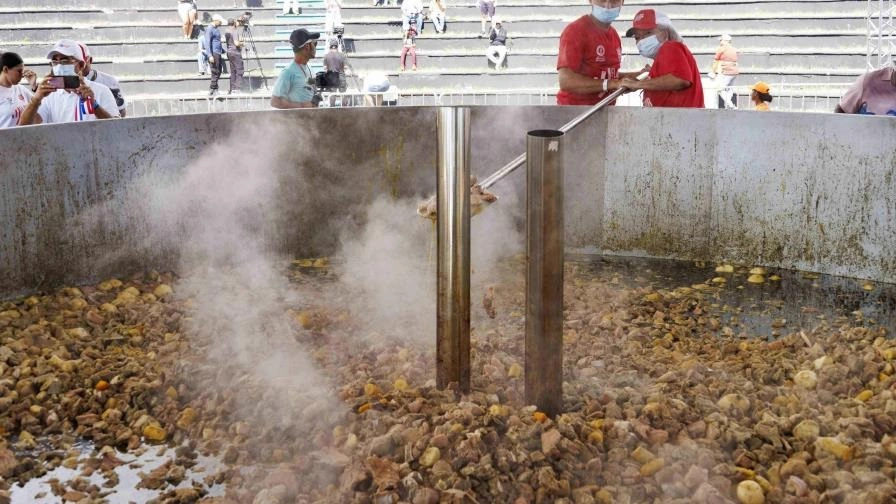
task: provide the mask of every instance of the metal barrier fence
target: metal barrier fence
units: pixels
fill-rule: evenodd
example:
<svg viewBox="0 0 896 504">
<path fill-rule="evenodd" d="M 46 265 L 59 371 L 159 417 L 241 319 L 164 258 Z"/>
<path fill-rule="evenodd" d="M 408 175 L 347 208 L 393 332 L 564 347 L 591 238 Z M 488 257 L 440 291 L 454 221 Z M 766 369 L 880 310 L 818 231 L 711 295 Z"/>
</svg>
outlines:
<svg viewBox="0 0 896 504">
<path fill-rule="evenodd" d="M 840 98 L 852 83 L 830 83 L 808 84 L 769 83 L 773 100 L 770 104 L 771 110 L 778 111 L 824 113 L 834 112 Z M 753 105 L 750 100 L 751 90 L 749 85 L 732 87 L 737 98 L 736 102 L 739 109 L 752 109 Z M 713 89 L 707 89 L 706 92 L 717 92 Z M 721 102 L 717 101 L 717 105 L 721 108 Z"/>
<path fill-rule="evenodd" d="M 393 92 L 380 93 L 351 91 L 343 93 L 324 93 L 320 107 L 327 108 L 378 106 L 466 106 L 489 105 L 556 105 L 555 90 L 534 90 L 495 91 Z M 250 94 L 248 95 L 220 96 L 212 98 L 200 96 L 163 97 L 130 97 L 128 115 L 132 117 L 244 111 L 270 109 L 270 94 Z M 817 113 L 832 112 L 840 97 L 849 85 L 833 83 L 807 84 L 769 83 L 774 97 L 771 108 L 776 111 L 810 112 Z M 751 110 L 750 86 L 732 86 L 740 110 Z M 622 96 L 617 104 L 625 106 L 639 106 L 640 100 L 636 94 Z M 706 87 L 705 94 L 716 93 L 714 89 Z M 708 99 L 711 107 L 714 100 Z"/>
</svg>

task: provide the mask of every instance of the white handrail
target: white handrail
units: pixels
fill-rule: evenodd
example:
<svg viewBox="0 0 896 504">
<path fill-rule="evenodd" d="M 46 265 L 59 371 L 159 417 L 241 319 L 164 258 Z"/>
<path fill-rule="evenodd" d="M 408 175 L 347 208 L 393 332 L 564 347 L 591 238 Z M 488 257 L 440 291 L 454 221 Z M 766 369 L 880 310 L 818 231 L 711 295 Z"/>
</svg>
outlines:
<svg viewBox="0 0 896 504">
<path fill-rule="evenodd" d="M 459 90 L 417 91 L 406 90 L 378 92 L 347 91 L 343 93 L 323 93 L 322 107 L 356 107 L 394 105 L 413 106 L 474 105 L 554 105 L 556 89 L 516 89 L 479 91 Z M 139 96 L 129 96 L 128 117 L 197 113 L 265 110 L 270 108 L 270 95 L 265 93 L 210 97 L 198 95 L 186 95 L 177 97 Z M 839 98 L 851 83 L 770 83 L 774 98 L 772 109 L 780 111 L 819 112 L 832 112 Z M 749 101 L 750 85 L 737 85 L 729 87 L 734 91 L 741 109 L 752 109 Z M 716 90 L 708 87 L 704 91 L 711 94 Z"/>
</svg>

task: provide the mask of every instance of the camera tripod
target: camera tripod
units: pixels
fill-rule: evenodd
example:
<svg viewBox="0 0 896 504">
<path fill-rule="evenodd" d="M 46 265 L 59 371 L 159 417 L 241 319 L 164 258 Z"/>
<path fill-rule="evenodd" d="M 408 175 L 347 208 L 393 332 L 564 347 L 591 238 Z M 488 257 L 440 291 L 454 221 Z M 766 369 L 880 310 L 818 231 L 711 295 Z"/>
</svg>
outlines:
<svg viewBox="0 0 896 504">
<path fill-rule="evenodd" d="M 250 24 L 246 23 L 241 25 L 242 29 L 240 39 L 244 41 L 244 46 L 246 50 L 246 60 L 251 60 L 250 53 L 254 56 L 255 61 L 263 83 L 264 89 L 268 89 L 267 81 L 263 71 L 263 67 L 259 56 L 257 50 L 251 29 Z M 247 67 L 247 74 L 249 70 Z M 245 43 L 247 40 L 248 44 Z"/>
</svg>

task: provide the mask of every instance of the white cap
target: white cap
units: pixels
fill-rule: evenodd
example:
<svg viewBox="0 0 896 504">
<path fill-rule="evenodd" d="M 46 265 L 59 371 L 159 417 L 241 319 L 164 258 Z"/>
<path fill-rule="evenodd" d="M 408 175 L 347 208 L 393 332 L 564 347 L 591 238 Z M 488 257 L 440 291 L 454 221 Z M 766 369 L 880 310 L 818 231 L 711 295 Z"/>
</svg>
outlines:
<svg viewBox="0 0 896 504">
<path fill-rule="evenodd" d="M 86 56 L 84 49 L 76 42 L 72 40 L 64 39 L 57 42 L 47 54 L 47 59 L 52 59 L 53 53 L 58 53 L 66 56 L 73 57 L 82 62 L 85 62 Z"/>
<path fill-rule="evenodd" d="M 724 34 L 719 37 L 719 40 L 724 41 L 731 41 L 732 39 L 731 35 L 727 34 Z"/>
<path fill-rule="evenodd" d="M 212 17 L 212 21 L 218 21 L 222 23 L 226 23 L 226 20 L 219 14 L 214 14 Z"/>
</svg>

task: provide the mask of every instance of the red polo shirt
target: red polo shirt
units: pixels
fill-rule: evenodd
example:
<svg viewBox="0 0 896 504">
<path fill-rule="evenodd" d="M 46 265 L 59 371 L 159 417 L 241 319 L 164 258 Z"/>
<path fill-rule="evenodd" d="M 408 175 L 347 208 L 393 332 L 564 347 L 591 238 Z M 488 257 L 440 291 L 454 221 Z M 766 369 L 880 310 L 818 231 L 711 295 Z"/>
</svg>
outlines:
<svg viewBox="0 0 896 504">
<path fill-rule="evenodd" d="M 704 108 L 705 104 L 699 70 L 693 55 L 683 43 L 669 40 L 661 45 L 649 72 L 649 78 L 657 78 L 666 74 L 670 74 L 690 82 L 690 86 L 684 89 L 675 91 L 644 91 L 642 104 L 646 107 L 673 107 Z"/>
<path fill-rule="evenodd" d="M 567 26 L 562 33 L 560 39 L 557 69 L 568 68 L 574 72 L 598 79 L 616 79 L 621 63 L 621 38 L 612 26 L 605 30 L 600 29 L 591 15 L 584 15 Z M 578 94 L 560 90 L 557 95 L 557 104 L 562 105 L 594 105 L 610 93 L 601 92 L 586 94 Z"/>
</svg>

